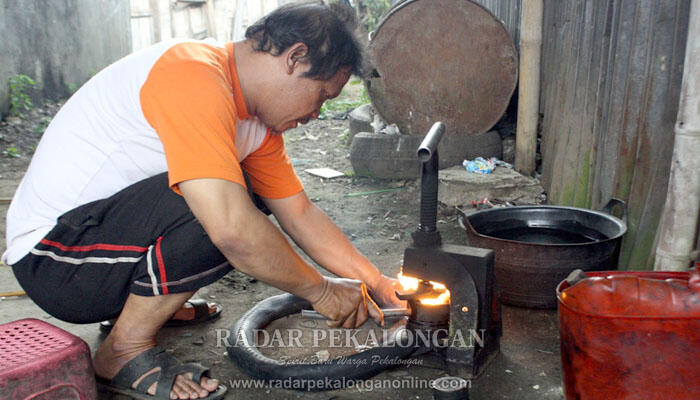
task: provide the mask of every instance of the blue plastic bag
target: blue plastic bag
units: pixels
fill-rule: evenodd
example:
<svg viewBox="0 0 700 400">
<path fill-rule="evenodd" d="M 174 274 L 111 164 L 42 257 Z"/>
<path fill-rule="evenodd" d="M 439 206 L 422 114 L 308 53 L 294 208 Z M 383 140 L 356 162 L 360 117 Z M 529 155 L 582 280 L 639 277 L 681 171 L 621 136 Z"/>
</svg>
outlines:
<svg viewBox="0 0 700 400">
<path fill-rule="evenodd" d="M 467 171 L 474 173 L 485 174 L 490 174 L 494 170 L 495 166 L 495 162 L 491 159 L 487 160 L 482 157 L 478 157 L 473 160 L 464 160 L 463 165 Z"/>
</svg>

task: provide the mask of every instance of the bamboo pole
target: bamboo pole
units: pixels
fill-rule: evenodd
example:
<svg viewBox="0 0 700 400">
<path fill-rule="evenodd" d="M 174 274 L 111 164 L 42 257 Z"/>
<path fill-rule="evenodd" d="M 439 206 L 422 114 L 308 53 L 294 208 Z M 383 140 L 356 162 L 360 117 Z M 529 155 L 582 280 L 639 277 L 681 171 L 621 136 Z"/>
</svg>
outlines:
<svg viewBox="0 0 700 400">
<path fill-rule="evenodd" d="M 0 298 L 5 297 L 17 297 L 26 296 L 26 292 L 22 291 L 11 291 L 9 292 L 4 292 L 0 293 Z"/>
<path fill-rule="evenodd" d="M 543 0 L 522 0 L 520 48 L 519 88 L 516 140 L 515 170 L 525 175 L 532 176 L 535 170 L 536 162 L 537 131 L 539 116 L 540 70 L 541 47 L 542 41 Z"/>
<path fill-rule="evenodd" d="M 687 270 L 692 260 L 693 249 L 698 226 L 698 219 L 700 211 L 700 0 L 692 0 L 691 4 L 685 57 L 678 114 L 675 126 L 674 147 L 666 201 L 657 234 L 657 243 L 654 270 Z"/>
</svg>

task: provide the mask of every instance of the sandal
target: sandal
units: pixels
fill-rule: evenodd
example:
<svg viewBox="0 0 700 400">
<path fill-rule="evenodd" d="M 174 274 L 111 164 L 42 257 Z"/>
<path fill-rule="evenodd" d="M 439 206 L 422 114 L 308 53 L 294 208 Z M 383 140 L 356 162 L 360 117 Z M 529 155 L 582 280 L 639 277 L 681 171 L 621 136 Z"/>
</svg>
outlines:
<svg viewBox="0 0 700 400">
<path fill-rule="evenodd" d="M 200 382 L 202 376 L 210 378 L 208 369 L 197 363 L 188 363 L 182 364 L 160 347 L 157 346 L 148 350 L 126 363 L 112 380 L 95 376 L 99 387 L 108 391 L 141 400 L 170 399 L 170 395 L 176 376 L 192 372 L 192 381 Z M 223 398 L 227 390 L 226 386 L 220 385 L 216 391 L 212 392 L 206 397 L 200 400 L 214 400 Z M 155 396 L 148 394 L 147 390 L 155 382 L 157 383 Z M 160 366 L 160 371 L 153 372 L 143 377 L 149 371 Z M 132 388 L 133 383 L 143 376 L 136 388 Z"/>
<path fill-rule="evenodd" d="M 178 327 L 192 325 L 211 320 L 220 316 L 222 309 L 220 305 L 213 303 L 214 305 L 215 311 L 210 313 L 209 302 L 203 299 L 191 299 L 186 302 L 190 304 L 194 310 L 194 318 L 185 320 L 179 319 L 170 319 L 162 326 L 167 327 Z M 107 333 L 110 332 L 114 324 L 111 320 L 110 320 L 100 322 L 99 327 L 100 331 Z"/>
</svg>

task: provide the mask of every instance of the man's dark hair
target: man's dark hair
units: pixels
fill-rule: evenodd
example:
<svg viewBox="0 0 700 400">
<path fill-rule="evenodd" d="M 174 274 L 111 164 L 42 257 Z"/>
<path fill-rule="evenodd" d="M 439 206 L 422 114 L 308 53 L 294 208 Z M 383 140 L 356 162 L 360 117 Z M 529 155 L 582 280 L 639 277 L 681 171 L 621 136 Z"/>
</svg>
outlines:
<svg viewBox="0 0 700 400">
<path fill-rule="evenodd" d="M 275 56 L 279 55 L 296 43 L 303 43 L 309 48 L 306 57 L 312 68 L 303 75 L 313 79 L 326 80 L 331 78 L 343 67 L 350 67 L 352 74 L 361 75 L 363 58 L 361 45 L 355 35 L 356 19 L 353 9 L 343 3 L 333 3 L 326 5 L 319 1 L 296 3 L 284 5 L 261 19 L 247 29 L 245 34 L 246 38 L 252 40 L 255 51 L 268 52 Z"/>
</svg>

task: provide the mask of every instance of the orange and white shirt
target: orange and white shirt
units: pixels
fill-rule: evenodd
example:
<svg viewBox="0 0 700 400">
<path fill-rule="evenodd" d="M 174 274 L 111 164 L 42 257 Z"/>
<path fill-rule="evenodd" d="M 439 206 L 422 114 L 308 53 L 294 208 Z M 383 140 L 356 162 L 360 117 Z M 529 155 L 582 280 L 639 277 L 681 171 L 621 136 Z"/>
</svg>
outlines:
<svg viewBox="0 0 700 400">
<path fill-rule="evenodd" d="M 287 156 L 281 135 L 275 135 L 247 110 L 238 79 L 232 43 L 223 45 L 210 41 L 167 41 L 134 53 L 112 64 L 93 77 L 67 101 L 49 125 L 37 148 L 28 170 L 16 192 L 7 214 L 7 249 L 1 260 L 10 266 L 20 260 L 54 227 L 59 216 L 72 209 L 92 201 L 105 198 L 143 179 L 168 171 L 170 185 L 176 192 L 179 182 L 200 178 L 220 178 L 246 186 L 242 171 L 247 172 L 253 190 L 264 198 L 283 198 L 299 193 L 303 188 Z"/>
</svg>

